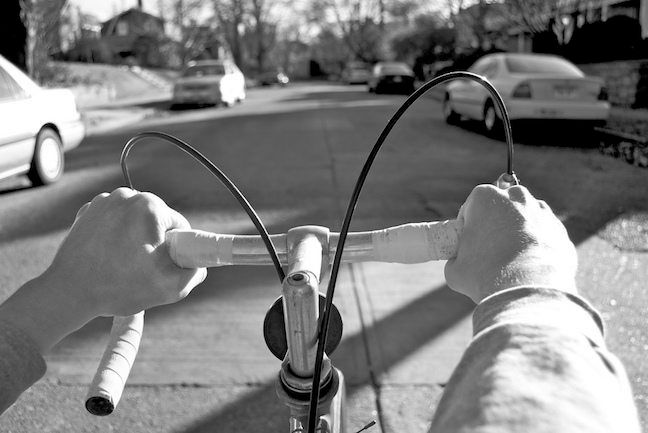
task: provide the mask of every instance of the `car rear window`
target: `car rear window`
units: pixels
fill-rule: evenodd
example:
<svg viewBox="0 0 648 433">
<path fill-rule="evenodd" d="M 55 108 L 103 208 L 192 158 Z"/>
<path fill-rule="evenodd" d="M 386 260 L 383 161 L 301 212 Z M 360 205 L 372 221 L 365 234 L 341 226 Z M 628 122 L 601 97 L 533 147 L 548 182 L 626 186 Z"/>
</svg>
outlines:
<svg viewBox="0 0 648 433">
<path fill-rule="evenodd" d="M 411 69 L 407 65 L 395 63 L 396 64 L 388 64 L 381 66 L 380 71 L 381 74 L 390 75 L 411 75 L 412 73 Z"/>
<path fill-rule="evenodd" d="M 183 74 L 184 77 L 196 77 L 214 75 L 225 75 L 225 69 L 223 65 L 196 65 L 198 66 L 193 66 L 186 69 Z"/>
<path fill-rule="evenodd" d="M 553 73 L 557 74 L 582 77 L 584 73 L 574 65 L 567 61 L 558 57 L 544 56 L 511 56 L 504 59 L 508 70 L 512 73 L 535 74 L 549 74 Z"/>
</svg>

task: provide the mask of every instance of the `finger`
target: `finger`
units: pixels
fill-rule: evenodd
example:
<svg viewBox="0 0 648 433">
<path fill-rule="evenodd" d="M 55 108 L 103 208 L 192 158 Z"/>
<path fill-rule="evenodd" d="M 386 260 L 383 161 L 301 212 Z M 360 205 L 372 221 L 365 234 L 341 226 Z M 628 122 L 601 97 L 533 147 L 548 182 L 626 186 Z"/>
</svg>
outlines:
<svg viewBox="0 0 648 433">
<path fill-rule="evenodd" d="M 513 201 L 518 202 L 524 204 L 529 203 L 535 201 L 535 199 L 531 193 L 530 193 L 526 187 L 519 185 L 515 185 L 505 190 L 507 193 L 509 198 Z"/>
<path fill-rule="evenodd" d="M 167 207 L 166 218 L 164 218 L 165 231 L 176 229 L 190 229 L 191 227 L 188 221 L 183 215 L 171 208 Z"/>
<path fill-rule="evenodd" d="M 462 207 L 466 208 L 470 206 L 474 202 L 486 201 L 490 200 L 493 196 L 497 195 L 501 195 L 501 190 L 493 185 L 489 184 L 480 184 L 475 187 L 471 192 L 465 201 Z"/>
<path fill-rule="evenodd" d="M 91 203 L 89 202 L 87 202 L 78 210 L 76 215 L 75 218 L 75 222 L 86 212 L 89 207 Z"/>
<path fill-rule="evenodd" d="M 96 203 L 105 198 L 109 196 L 109 194 L 104 192 L 95 196 L 91 201 L 86 203 L 80 207 L 80 208 L 77 212 L 74 222 L 75 222 L 85 214 L 89 208 L 93 203 Z"/>
<path fill-rule="evenodd" d="M 500 201 L 507 196 L 505 191 L 491 184 L 481 184 L 474 188 L 460 209 L 458 217 L 468 224 L 475 209 L 487 208 L 492 204 L 494 200 Z"/>
<path fill-rule="evenodd" d="M 95 203 L 105 198 L 110 196 L 110 194 L 105 192 L 95 196 L 90 202 L 91 203 Z"/>
<path fill-rule="evenodd" d="M 181 271 L 186 274 L 182 278 L 184 288 L 180 291 L 178 295 L 178 299 L 184 299 L 194 288 L 200 284 L 206 279 L 207 275 L 207 268 L 196 268 L 198 269 L 185 270 Z"/>
<path fill-rule="evenodd" d="M 119 187 L 111 192 L 110 196 L 118 198 L 125 199 L 129 198 L 137 194 L 137 193 L 138 192 L 133 189 L 126 187 Z"/>
</svg>

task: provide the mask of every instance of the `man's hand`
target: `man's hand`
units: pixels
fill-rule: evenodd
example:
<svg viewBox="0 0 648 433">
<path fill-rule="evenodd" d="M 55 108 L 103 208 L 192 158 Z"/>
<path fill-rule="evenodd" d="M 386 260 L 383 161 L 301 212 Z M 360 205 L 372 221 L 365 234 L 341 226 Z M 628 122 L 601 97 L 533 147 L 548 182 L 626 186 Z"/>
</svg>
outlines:
<svg viewBox="0 0 648 433">
<path fill-rule="evenodd" d="M 547 286 L 575 293 L 575 276 L 577 265 L 577 255 L 564 227 L 544 201 L 536 200 L 523 186 L 514 186 L 507 189 L 500 189 L 491 185 L 480 185 L 473 190 L 459 212 L 459 219 L 463 219 L 464 226 L 459 241 L 457 257 L 448 261 L 445 268 L 446 281 L 452 289 L 469 297 L 477 303 L 489 295 L 505 289 L 524 285 Z"/>
<path fill-rule="evenodd" d="M 175 265 L 170 258 L 165 243 L 165 234 L 169 229 L 190 229 L 188 222 L 178 213 L 167 206 L 162 200 L 150 193 L 139 193 L 127 188 L 120 188 L 110 193 L 100 194 L 80 209 L 69 233 L 61 245 L 50 267 L 41 275 L 25 284 L 0 306 L 0 321 L 8 322 L 31 337 L 43 353 L 67 335 L 97 316 L 104 315 L 129 315 L 157 305 L 175 302 L 183 298 L 206 277 L 206 269 L 186 270 Z"/>
<path fill-rule="evenodd" d="M 99 315 L 129 315 L 153 306 L 175 302 L 185 297 L 194 287 L 205 279 L 207 271 L 203 268 L 194 270 L 181 269 L 171 261 L 165 243 L 165 233 L 172 229 L 189 229 L 190 225 L 184 217 L 169 207 L 158 197 L 150 193 L 139 193 L 127 188 L 120 188 L 109 194 L 105 193 L 97 196 L 81 208 L 73 225 L 47 272 L 50 276 L 67 281 L 70 291 L 85 301 L 88 309 Z"/>
</svg>

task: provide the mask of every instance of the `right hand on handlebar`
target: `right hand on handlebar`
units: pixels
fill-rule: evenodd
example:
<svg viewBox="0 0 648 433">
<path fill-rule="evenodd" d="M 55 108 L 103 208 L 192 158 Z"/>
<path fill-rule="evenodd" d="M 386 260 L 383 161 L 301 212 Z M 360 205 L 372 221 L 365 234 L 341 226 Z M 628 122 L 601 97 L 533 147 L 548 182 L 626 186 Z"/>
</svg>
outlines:
<svg viewBox="0 0 648 433">
<path fill-rule="evenodd" d="M 94 312 L 96 316 L 105 315 L 127 316 L 153 306 L 175 302 L 183 298 L 206 277 L 206 269 L 181 269 L 170 258 L 165 245 L 165 233 L 172 229 L 189 229 L 189 224 L 183 216 L 171 209 L 159 198 L 153 194 L 137 192 L 127 188 L 118 188 L 110 194 L 104 193 L 99 195 L 80 209 L 71 230 L 59 249 L 47 273 L 62 278 L 70 291 L 79 292 L 72 295 L 82 303 L 81 308 Z"/>
<path fill-rule="evenodd" d="M 448 261 L 445 268 L 445 277 L 450 288 L 469 297 L 476 303 L 488 296 L 502 290 L 518 286 L 548 286 L 576 293 L 575 278 L 577 259 L 575 248 L 568 236 L 565 228 L 545 202 L 536 200 L 524 186 L 517 186 L 501 189 L 491 185 L 480 185 L 474 189 L 460 210 L 458 219 L 463 220 L 463 231 L 459 239 L 457 257 Z"/>
</svg>

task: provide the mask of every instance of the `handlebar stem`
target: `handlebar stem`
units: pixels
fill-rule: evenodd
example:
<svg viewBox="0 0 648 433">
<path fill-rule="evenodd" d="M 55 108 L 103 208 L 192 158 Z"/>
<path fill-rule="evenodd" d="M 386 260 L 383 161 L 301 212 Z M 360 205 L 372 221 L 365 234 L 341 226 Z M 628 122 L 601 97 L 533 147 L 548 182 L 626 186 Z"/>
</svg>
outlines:
<svg viewBox="0 0 648 433">
<path fill-rule="evenodd" d="M 317 342 L 319 310 L 319 280 L 322 272 L 328 264 L 329 238 L 329 231 L 326 227 L 314 226 L 303 226 L 289 230 L 287 234 L 288 272 L 282 286 L 282 292 L 285 328 L 288 349 L 287 356 L 291 371 L 296 375 L 302 377 L 312 377 L 314 369 Z"/>
</svg>

